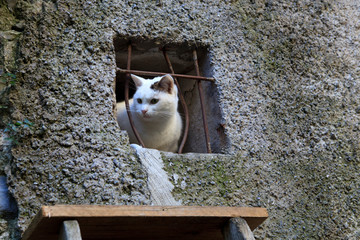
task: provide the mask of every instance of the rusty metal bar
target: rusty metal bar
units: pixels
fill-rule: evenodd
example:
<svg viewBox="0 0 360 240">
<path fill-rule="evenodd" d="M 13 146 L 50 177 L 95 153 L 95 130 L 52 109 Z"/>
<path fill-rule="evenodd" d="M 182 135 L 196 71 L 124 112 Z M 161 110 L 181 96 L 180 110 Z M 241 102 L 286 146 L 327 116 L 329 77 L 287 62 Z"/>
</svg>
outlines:
<svg viewBox="0 0 360 240">
<path fill-rule="evenodd" d="M 178 89 L 178 94 L 184 111 L 185 117 L 185 128 L 183 133 L 183 137 L 178 149 L 178 153 L 181 154 L 184 147 L 185 143 L 187 139 L 189 127 L 189 115 L 187 106 L 183 95 L 180 89 L 180 87 L 176 77 L 174 77 L 175 83 Z M 162 49 L 166 61 L 169 68 L 172 74 L 174 74 L 174 70 L 171 63 L 170 58 L 169 58 L 165 48 Z"/>
<path fill-rule="evenodd" d="M 130 124 L 135 136 L 142 147 L 146 147 L 145 146 L 138 132 L 135 127 L 130 110 L 129 101 L 129 89 L 130 73 L 128 73 L 126 74 L 125 85 L 125 103 L 128 116 Z M 131 65 L 131 61 L 132 49 L 131 43 L 129 43 L 128 46 L 128 51 L 127 66 L 127 70 L 130 70 Z"/>
<path fill-rule="evenodd" d="M 130 74 L 128 73 L 135 74 L 146 76 L 162 76 L 170 73 L 155 72 L 145 71 L 125 69 L 117 68 L 117 71 L 121 73 L 125 73 Z M 196 76 L 192 75 L 176 74 L 171 73 L 170 75 L 173 77 L 175 77 L 189 79 L 201 80 L 213 82 L 215 81 L 215 79 L 210 77 Z"/>
<path fill-rule="evenodd" d="M 199 94 L 201 107 L 202 113 L 203 124 L 205 135 L 206 144 L 207 152 L 210 153 L 211 153 L 210 139 L 209 136 L 208 127 L 206 118 L 206 114 L 205 110 L 204 101 L 203 90 L 202 85 L 200 80 L 197 81 Z M 200 73 L 198 61 L 196 49 L 194 49 L 193 52 L 193 56 L 195 67 L 196 72 L 197 76 L 200 76 Z"/>
</svg>

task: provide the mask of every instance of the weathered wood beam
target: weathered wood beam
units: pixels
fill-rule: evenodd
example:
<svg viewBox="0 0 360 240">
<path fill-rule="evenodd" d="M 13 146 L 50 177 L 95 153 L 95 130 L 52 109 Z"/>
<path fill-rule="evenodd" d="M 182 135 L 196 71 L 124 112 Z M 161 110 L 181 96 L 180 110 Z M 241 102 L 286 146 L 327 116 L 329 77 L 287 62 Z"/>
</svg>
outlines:
<svg viewBox="0 0 360 240">
<path fill-rule="evenodd" d="M 79 221 L 73 220 L 68 220 L 63 222 L 60 232 L 59 240 L 82 240 L 80 229 L 78 222 Z"/>
<path fill-rule="evenodd" d="M 228 223 L 223 229 L 223 235 L 225 240 L 255 240 L 255 239 L 251 230 L 246 221 L 242 218 L 231 218 L 228 222 Z"/>
</svg>

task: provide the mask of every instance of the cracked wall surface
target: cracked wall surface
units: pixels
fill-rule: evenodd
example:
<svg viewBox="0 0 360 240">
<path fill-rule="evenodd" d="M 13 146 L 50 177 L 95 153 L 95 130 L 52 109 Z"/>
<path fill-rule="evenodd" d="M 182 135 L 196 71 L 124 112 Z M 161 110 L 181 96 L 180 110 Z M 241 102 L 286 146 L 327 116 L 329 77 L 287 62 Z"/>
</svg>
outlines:
<svg viewBox="0 0 360 240">
<path fill-rule="evenodd" d="M 119 36 L 130 39 L 149 39 L 162 43 L 208 46 L 222 117 L 221 127 L 228 138 L 223 155 L 163 154 L 164 163 L 175 188 L 173 192 L 176 199 L 187 205 L 259 206 L 268 208 L 270 217 L 254 233 L 259 239 L 355 239 L 360 236 L 359 218 L 360 186 L 359 166 L 360 142 L 360 53 L 360 2 L 348 0 L 308 0 L 292 1 L 270 0 L 206 1 L 113 1 L 72 1 L 18 0 L 14 6 L 9 7 L 1 0 L 1 32 L 19 31 L 18 47 L 14 49 L 16 61 L 12 70 L 16 75 L 16 83 L 8 95 L 9 109 L 2 113 L 2 131 L 10 124 L 21 122 L 14 134 L 18 143 L 12 147 L 11 154 L 2 152 L 3 166 L 2 172 L 7 175 L 9 188 L 17 202 L 19 211 L 19 225 L 24 229 L 41 204 L 150 204 L 147 176 L 136 156 L 129 146 L 126 133 L 119 130 L 113 114 L 116 67 L 113 39 Z M 0 50 L 3 60 L 5 43 L 2 39 Z M 32 123 L 31 127 L 24 126 L 25 119 Z M 2 69 L 7 64 L 2 60 Z"/>
</svg>

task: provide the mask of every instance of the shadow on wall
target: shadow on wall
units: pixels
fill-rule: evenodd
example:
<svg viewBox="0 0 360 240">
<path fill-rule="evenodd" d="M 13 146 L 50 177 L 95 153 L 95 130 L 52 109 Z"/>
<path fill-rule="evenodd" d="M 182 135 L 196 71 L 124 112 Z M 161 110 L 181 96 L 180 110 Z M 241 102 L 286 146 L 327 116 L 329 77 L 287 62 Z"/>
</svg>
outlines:
<svg viewBox="0 0 360 240">
<path fill-rule="evenodd" d="M 0 214 L 1 218 L 3 218 L 7 220 L 16 218 L 17 217 L 17 213 L 18 211 L 16 202 L 12 195 L 9 193 L 7 184 L 7 180 L 6 176 L 0 176 Z"/>
</svg>

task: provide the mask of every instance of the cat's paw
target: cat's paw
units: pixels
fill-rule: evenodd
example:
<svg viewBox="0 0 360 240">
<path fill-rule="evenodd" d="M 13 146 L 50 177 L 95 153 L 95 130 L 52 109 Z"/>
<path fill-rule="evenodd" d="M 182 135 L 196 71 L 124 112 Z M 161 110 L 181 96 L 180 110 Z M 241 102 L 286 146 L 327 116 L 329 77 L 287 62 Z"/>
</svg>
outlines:
<svg viewBox="0 0 360 240">
<path fill-rule="evenodd" d="M 142 146 L 141 146 L 137 144 L 130 144 L 131 147 L 136 150 L 141 149 L 142 149 Z"/>
</svg>

